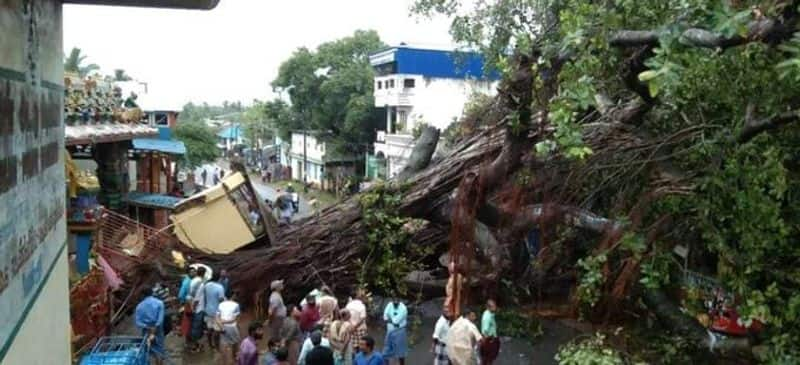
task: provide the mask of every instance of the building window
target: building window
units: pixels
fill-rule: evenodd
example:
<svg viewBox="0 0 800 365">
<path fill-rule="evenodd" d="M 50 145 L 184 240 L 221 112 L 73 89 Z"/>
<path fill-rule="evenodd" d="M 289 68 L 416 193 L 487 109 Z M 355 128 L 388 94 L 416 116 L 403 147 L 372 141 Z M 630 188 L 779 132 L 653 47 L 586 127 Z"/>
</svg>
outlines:
<svg viewBox="0 0 800 365">
<path fill-rule="evenodd" d="M 388 79 L 388 87 L 386 88 L 394 88 L 395 84 L 394 86 L 395 82 L 394 84 L 394 79 L 390 79 L 389 81 Z"/>
<path fill-rule="evenodd" d="M 377 89 L 382 89 L 382 81 L 378 81 L 377 84 Z"/>
<path fill-rule="evenodd" d="M 406 78 L 408 79 L 404 79 L 404 83 L 403 87 L 406 88 L 414 88 L 415 86 L 415 80 L 410 78 Z"/>
<path fill-rule="evenodd" d="M 407 121 L 407 112 L 404 110 L 400 110 L 398 114 L 399 114 L 399 123 L 403 124 L 401 125 L 406 125 Z"/>
</svg>

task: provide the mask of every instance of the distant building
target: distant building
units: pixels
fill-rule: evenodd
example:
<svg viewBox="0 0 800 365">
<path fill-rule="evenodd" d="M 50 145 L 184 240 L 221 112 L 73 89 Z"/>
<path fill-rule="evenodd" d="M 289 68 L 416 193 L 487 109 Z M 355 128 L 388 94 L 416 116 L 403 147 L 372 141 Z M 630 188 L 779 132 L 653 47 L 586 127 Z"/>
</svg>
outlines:
<svg viewBox="0 0 800 365">
<path fill-rule="evenodd" d="M 240 145 L 245 143 L 245 140 L 243 130 L 240 124 L 236 123 L 231 123 L 226 125 L 217 133 L 218 141 L 218 147 L 224 151 L 228 151 L 232 150 L 235 146 Z"/>
<path fill-rule="evenodd" d="M 378 131 L 375 145 L 375 155 L 367 159 L 378 157 L 386 162 L 386 177 L 390 178 L 396 175 L 406 164 L 414 145 L 413 131 L 423 123 L 443 130 L 462 116 L 464 105 L 474 93 L 494 94 L 499 77 L 495 74 L 485 75 L 482 55 L 472 52 L 462 52 L 449 49 L 434 49 L 402 45 L 381 51 L 370 56 L 370 62 L 375 71 L 374 87 L 375 107 L 384 109 L 386 120 L 385 128 Z M 374 178 L 382 174 L 373 172 Z"/>
<path fill-rule="evenodd" d="M 320 189 L 334 191 L 344 187 L 348 178 L 357 174 L 360 159 L 355 156 L 341 154 L 328 151 L 324 142 L 318 140 L 313 131 L 294 131 L 291 135 L 291 146 L 289 152 L 289 163 L 292 173 L 292 179 L 303 182 L 303 161 L 307 162 L 305 166 L 306 182 Z M 303 148 L 304 140 L 306 148 Z"/>
</svg>

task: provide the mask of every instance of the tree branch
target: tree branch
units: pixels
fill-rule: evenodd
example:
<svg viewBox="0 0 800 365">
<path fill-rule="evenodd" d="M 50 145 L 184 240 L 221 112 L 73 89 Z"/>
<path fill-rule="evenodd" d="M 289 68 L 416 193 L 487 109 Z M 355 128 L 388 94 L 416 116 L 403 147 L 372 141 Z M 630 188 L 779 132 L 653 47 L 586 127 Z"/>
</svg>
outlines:
<svg viewBox="0 0 800 365">
<path fill-rule="evenodd" d="M 795 29 L 795 19 L 785 22 L 772 19 L 762 19 L 749 22 L 747 26 L 747 32 L 745 36 L 736 35 L 727 36 L 697 27 L 686 29 L 680 36 L 680 42 L 687 46 L 703 48 L 720 48 L 724 49 L 741 45 L 752 42 L 763 42 L 771 44 L 777 44 L 789 38 Z M 621 30 L 612 35 L 609 40 L 610 46 L 617 47 L 658 46 L 660 37 L 666 34 L 666 31 L 643 30 Z"/>
<path fill-rule="evenodd" d="M 754 107 L 751 103 L 748 107 L 747 115 L 744 127 L 737 137 L 737 141 L 740 145 L 748 142 L 759 134 L 763 132 L 776 129 L 784 125 L 800 120 L 800 111 L 796 110 L 787 111 L 771 117 L 760 119 L 755 119 L 754 114 Z"/>
<path fill-rule="evenodd" d="M 536 204 L 523 207 L 513 217 L 513 232 L 528 231 L 544 219 L 556 219 L 573 227 L 587 229 L 594 232 L 604 232 L 610 229 L 615 229 L 625 227 L 626 223 L 602 217 L 591 212 L 574 206 L 554 204 Z"/>
<path fill-rule="evenodd" d="M 439 129 L 429 126 L 424 128 L 421 135 L 417 140 L 409 158 L 407 166 L 397 175 L 397 180 L 403 181 L 413 176 L 418 172 L 426 168 L 430 162 L 433 155 L 436 149 L 440 135 Z"/>
</svg>

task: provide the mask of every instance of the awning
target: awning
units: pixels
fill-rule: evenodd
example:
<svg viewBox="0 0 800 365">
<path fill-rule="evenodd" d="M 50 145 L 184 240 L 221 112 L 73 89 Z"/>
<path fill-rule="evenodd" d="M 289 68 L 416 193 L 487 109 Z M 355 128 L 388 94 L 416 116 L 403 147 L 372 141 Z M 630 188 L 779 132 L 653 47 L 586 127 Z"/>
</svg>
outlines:
<svg viewBox="0 0 800 365">
<path fill-rule="evenodd" d="M 141 138 L 133 139 L 133 149 L 142 150 L 157 151 L 172 154 L 179 154 L 181 155 L 186 153 L 186 147 L 182 141 Z"/>
<path fill-rule="evenodd" d="M 172 210 L 184 199 L 168 195 L 139 192 L 134 191 L 127 194 L 126 201 L 132 205 L 150 208 L 167 209 Z"/>
</svg>

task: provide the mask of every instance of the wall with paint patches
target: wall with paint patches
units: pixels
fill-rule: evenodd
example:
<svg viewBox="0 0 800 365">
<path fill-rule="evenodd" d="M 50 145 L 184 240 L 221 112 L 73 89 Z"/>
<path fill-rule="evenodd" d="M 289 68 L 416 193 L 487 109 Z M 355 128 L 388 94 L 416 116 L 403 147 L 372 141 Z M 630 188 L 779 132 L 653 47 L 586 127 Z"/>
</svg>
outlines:
<svg viewBox="0 0 800 365">
<path fill-rule="evenodd" d="M 61 0 L 1 0 L 0 5 L 0 115 L 0 364 L 70 364 L 68 285 L 66 262 L 65 183 L 63 159 L 64 139 L 62 119 L 63 65 Z"/>
</svg>

